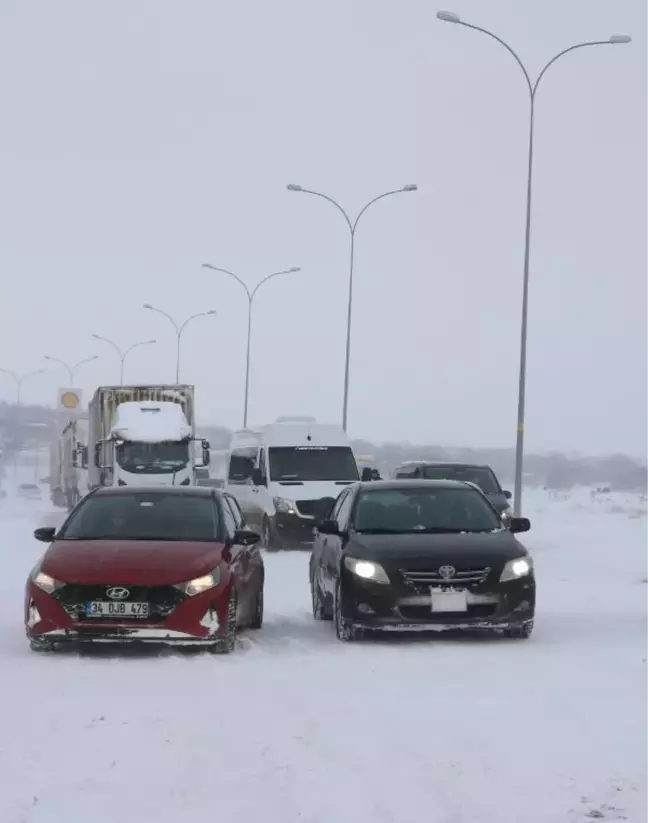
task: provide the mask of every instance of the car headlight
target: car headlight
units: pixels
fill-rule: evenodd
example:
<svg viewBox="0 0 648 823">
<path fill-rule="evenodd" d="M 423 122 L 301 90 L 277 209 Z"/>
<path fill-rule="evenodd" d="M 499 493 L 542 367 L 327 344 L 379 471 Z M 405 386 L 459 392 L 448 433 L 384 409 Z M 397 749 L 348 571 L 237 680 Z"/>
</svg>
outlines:
<svg viewBox="0 0 648 823">
<path fill-rule="evenodd" d="M 500 576 L 500 582 L 505 582 L 518 579 L 533 573 L 533 562 L 531 556 L 525 556 L 523 557 L 515 558 L 507 562 Z"/>
<path fill-rule="evenodd" d="M 373 562 L 351 557 L 344 557 L 344 563 L 345 567 L 356 576 L 363 579 L 378 583 L 389 584 L 390 580 L 382 566 Z"/>
<path fill-rule="evenodd" d="M 200 594 L 209 589 L 218 586 L 220 582 L 220 569 L 216 568 L 210 573 L 181 584 L 177 584 L 173 587 L 178 589 L 188 596 L 194 596 Z"/>
<path fill-rule="evenodd" d="M 280 497 L 274 497 L 273 501 L 276 511 L 280 513 L 295 514 L 296 512 L 296 507 L 294 502 L 288 499 Z"/>
<path fill-rule="evenodd" d="M 39 588 L 46 593 L 51 594 L 65 585 L 65 583 L 57 580 L 37 569 L 32 572 L 31 578 L 32 582 Z"/>
</svg>

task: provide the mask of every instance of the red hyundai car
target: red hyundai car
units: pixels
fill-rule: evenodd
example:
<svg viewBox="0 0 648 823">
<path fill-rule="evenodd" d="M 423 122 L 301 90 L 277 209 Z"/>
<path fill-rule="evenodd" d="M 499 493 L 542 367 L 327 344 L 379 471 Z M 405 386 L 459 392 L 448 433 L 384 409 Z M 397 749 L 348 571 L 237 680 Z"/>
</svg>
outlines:
<svg viewBox="0 0 648 823">
<path fill-rule="evenodd" d="M 51 544 L 30 575 L 26 586 L 25 611 L 26 631 L 32 650 L 51 650 L 64 643 L 103 642 L 147 642 L 184 645 L 201 645 L 222 653 L 234 649 L 236 628 L 260 628 L 263 620 L 264 565 L 260 551 L 260 536 L 245 528 L 236 499 L 216 489 L 196 487 L 128 487 L 100 488 L 87 495 L 74 509 L 58 532 L 53 528 L 36 528 L 35 539 Z"/>
</svg>

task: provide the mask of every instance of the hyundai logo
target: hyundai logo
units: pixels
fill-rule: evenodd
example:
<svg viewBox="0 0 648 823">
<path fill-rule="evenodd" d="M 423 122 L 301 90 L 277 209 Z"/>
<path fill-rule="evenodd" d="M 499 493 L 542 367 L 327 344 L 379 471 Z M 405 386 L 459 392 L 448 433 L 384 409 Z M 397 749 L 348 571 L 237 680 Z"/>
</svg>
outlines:
<svg viewBox="0 0 648 823">
<path fill-rule="evenodd" d="M 439 568 L 439 573 L 442 578 L 447 580 L 455 576 L 456 570 L 454 566 L 448 565 L 444 565 Z"/>
<path fill-rule="evenodd" d="M 131 592 L 126 588 L 117 586 L 113 586 L 106 590 L 106 596 L 113 600 L 124 600 L 128 598 Z"/>
</svg>

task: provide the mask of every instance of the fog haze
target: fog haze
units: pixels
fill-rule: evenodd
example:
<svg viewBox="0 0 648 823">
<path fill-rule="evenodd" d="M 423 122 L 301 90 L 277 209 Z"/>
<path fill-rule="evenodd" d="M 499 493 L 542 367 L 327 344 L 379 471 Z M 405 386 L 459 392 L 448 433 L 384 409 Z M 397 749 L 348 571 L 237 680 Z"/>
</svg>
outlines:
<svg viewBox="0 0 648 823">
<path fill-rule="evenodd" d="M 72 362 L 97 354 L 102 358 L 78 371 L 86 400 L 97 385 L 117 383 L 120 365 L 113 351 L 90 335 L 101 334 L 122 345 L 157 338 L 127 359 L 125 382 L 175 381 L 175 340 L 170 323 L 140 307 L 147 301 L 182 319 L 213 308 L 219 315 L 194 322 L 184 336 L 181 380 L 196 384 L 200 421 L 231 427 L 241 425 L 247 301 L 239 284 L 200 267 L 205 262 L 233 270 L 252 286 L 270 272 L 299 265 L 303 270 L 265 284 L 255 305 L 249 422 L 265 422 L 282 414 L 313 414 L 325 422 L 341 418 L 349 237 L 342 217 L 325 201 L 285 190 L 289 181 L 328 193 L 355 215 L 372 196 L 415 182 L 420 191 L 391 198 L 373 206 L 358 228 L 349 429 L 358 438 L 511 447 L 515 437 L 529 102 L 523 78 L 509 54 L 487 37 L 436 20 L 437 4 L 421 0 L 280 0 L 244 3 L 158 0 L 0 2 L 0 58 L 2 106 L 0 212 L 0 367 L 22 372 L 45 367 L 45 353 Z M 552 55 L 574 43 L 628 32 L 632 45 L 583 49 L 551 68 L 538 94 L 530 304 L 526 448 L 639 453 L 646 449 L 646 0 L 546 0 L 539 2 L 461 0 L 451 10 L 498 33 L 518 51 L 534 76 Z M 24 383 L 23 401 L 53 403 L 66 372 L 51 363 L 46 374 Z M 2 376 L 0 399 L 14 399 L 14 385 Z"/>
</svg>

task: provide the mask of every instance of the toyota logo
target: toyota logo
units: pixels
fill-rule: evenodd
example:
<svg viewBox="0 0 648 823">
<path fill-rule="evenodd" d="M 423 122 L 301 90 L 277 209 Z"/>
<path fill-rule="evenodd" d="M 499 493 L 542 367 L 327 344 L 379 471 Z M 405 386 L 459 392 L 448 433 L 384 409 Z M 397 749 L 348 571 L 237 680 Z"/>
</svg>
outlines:
<svg viewBox="0 0 648 823">
<path fill-rule="evenodd" d="M 106 596 L 113 600 L 124 600 L 128 598 L 130 594 L 130 592 L 127 588 L 116 586 L 106 589 Z"/>
<path fill-rule="evenodd" d="M 442 578 L 447 580 L 455 576 L 456 570 L 454 566 L 448 565 L 444 565 L 439 568 L 439 573 Z"/>
</svg>

